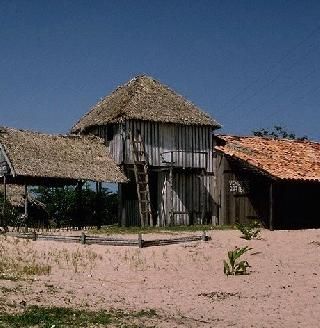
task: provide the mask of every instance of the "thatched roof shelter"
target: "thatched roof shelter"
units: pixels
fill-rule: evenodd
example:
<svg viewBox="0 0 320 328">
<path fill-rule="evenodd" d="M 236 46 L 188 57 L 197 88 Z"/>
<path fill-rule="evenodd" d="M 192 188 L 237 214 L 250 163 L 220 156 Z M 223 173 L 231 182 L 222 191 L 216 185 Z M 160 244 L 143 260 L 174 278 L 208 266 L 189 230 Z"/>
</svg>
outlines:
<svg viewBox="0 0 320 328">
<path fill-rule="evenodd" d="M 80 180 L 88 180 L 102 182 L 125 182 L 126 178 L 109 155 L 102 139 L 91 136 L 74 136 L 52 135 L 10 128 L 0 128 L 0 152 L 7 163 L 9 171 L 8 174 L 8 183 L 27 184 L 49 184 L 53 182 L 70 182 Z"/>
<path fill-rule="evenodd" d="M 118 88 L 99 102 L 72 127 L 72 133 L 84 132 L 91 127 L 105 125 L 109 123 L 117 123 L 126 120 L 139 120 L 190 125 L 198 125 L 211 126 L 218 129 L 221 126 L 216 121 L 202 111 L 192 103 L 165 85 L 149 76 L 142 75 L 136 77 Z"/>
</svg>

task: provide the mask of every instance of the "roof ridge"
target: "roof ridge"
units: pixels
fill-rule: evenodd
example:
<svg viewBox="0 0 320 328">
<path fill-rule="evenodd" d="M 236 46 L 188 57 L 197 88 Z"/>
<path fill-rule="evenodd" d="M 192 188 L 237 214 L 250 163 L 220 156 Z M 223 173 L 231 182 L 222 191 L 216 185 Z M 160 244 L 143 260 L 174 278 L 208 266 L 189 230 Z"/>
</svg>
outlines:
<svg viewBox="0 0 320 328">
<path fill-rule="evenodd" d="M 151 76 L 145 74 L 141 74 L 134 77 L 124 84 L 120 85 L 108 95 L 104 97 L 77 121 L 71 129 L 71 132 L 80 133 L 91 127 L 113 123 L 120 123 L 124 120 L 141 120 L 166 123 L 171 123 L 189 125 L 199 125 L 210 126 L 214 128 L 220 127 L 216 120 L 211 117 L 210 114 L 199 108 L 191 101 L 167 85 Z"/>
</svg>

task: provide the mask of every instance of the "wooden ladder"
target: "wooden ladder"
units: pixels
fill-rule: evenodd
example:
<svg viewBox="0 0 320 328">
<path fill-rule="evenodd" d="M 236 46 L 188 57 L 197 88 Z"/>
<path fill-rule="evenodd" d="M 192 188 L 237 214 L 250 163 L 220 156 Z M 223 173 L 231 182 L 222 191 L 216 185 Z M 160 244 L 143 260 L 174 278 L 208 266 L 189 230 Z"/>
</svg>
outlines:
<svg viewBox="0 0 320 328">
<path fill-rule="evenodd" d="M 145 148 L 140 134 L 138 134 L 137 138 L 132 136 L 131 140 L 132 142 L 133 157 L 134 163 L 134 172 L 136 181 L 139 209 L 140 218 L 142 227 L 149 226 L 147 225 L 153 226 L 153 221 L 151 209 L 150 192 L 149 187 L 148 164 L 147 157 L 145 152 Z"/>
</svg>

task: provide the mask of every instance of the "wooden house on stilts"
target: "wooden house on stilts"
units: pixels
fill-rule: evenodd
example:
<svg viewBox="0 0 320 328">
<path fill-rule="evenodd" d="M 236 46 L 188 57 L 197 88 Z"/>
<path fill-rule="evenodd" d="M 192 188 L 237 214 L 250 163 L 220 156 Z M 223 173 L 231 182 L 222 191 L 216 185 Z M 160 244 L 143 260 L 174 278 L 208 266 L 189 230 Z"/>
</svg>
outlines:
<svg viewBox="0 0 320 328">
<path fill-rule="evenodd" d="M 122 225 L 161 226 L 169 225 L 215 223 L 213 198 L 214 180 L 213 131 L 220 127 L 218 123 L 200 110 L 193 104 L 182 97 L 166 86 L 148 76 L 138 76 L 105 97 L 75 124 L 70 132 L 80 134 L 93 134 L 103 138 L 113 158 L 122 168 L 131 182 L 119 186 L 120 207 L 119 214 Z"/>
</svg>

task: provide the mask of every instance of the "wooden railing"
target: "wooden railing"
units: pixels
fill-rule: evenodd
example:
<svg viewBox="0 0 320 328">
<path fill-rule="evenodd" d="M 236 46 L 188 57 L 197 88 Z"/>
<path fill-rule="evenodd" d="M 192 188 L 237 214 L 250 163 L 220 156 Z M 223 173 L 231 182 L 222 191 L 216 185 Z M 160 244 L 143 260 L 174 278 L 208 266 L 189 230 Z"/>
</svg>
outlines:
<svg viewBox="0 0 320 328">
<path fill-rule="evenodd" d="M 81 235 L 73 235 L 75 236 L 41 234 L 34 231 L 33 232 L 21 233 L 17 233 L 9 232 L 4 235 L 15 237 L 17 238 L 30 239 L 34 241 L 40 240 L 77 243 L 86 244 L 92 244 L 114 246 L 135 246 L 141 248 L 155 246 L 160 246 L 197 241 L 208 241 L 209 237 L 207 236 L 206 232 L 201 233 L 203 235 L 178 237 L 174 238 L 160 239 L 145 240 L 142 238 L 142 234 L 138 234 L 138 238 L 134 239 L 115 238 L 111 237 L 97 236 L 87 235 L 83 231 Z"/>
</svg>

